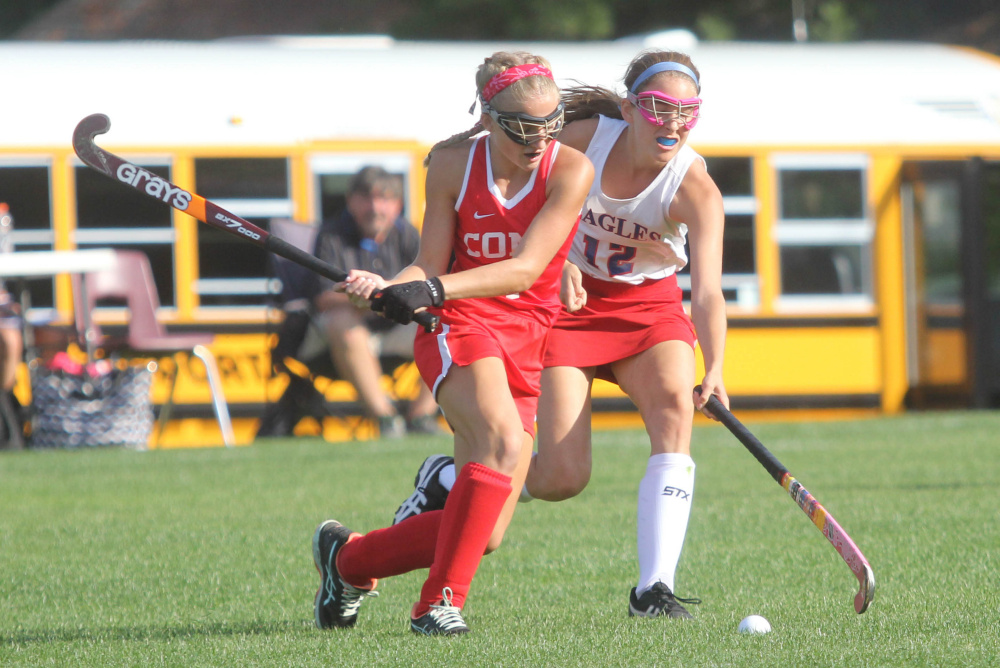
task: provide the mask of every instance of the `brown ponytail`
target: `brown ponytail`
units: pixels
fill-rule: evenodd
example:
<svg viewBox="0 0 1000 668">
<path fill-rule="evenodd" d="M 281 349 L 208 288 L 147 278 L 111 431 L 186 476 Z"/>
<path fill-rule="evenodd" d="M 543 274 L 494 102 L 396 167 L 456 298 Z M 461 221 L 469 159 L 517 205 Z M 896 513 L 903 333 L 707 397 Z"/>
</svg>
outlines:
<svg viewBox="0 0 1000 668">
<path fill-rule="evenodd" d="M 477 123 L 473 127 L 465 131 L 456 134 L 433 145 L 423 162 L 424 167 L 428 166 L 434 151 L 453 145 L 472 137 L 485 130 L 481 123 Z"/>
<path fill-rule="evenodd" d="M 565 120 L 567 124 L 574 121 L 592 118 L 599 114 L 613 118 L 622 119 L 620 107 L 621 99 L 618 95 L 607 89 L 595 86 L 580 85 L 563 90 L 562 99 L 565 105 Z"/>
</svg>

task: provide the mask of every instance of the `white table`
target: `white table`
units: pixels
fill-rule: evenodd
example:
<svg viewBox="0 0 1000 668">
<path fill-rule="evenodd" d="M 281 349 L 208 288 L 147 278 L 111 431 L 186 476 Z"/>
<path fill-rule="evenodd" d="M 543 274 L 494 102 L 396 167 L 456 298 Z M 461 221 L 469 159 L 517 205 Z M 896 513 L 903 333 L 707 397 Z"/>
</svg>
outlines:
<svg viewBox="0 0 1000 668">
<path fill-rule="evenodd" d="M 113 268 L 117 257 L 112 249 L 102 248 L 83 250 L 24 251 L 0 254 L 0 278 L 37 278 L 52 277 L 62 274 L 81 274 Z M 85 281 L 80 281 L 81 289 L 81 304 L 87 304 Z M 86 340 L 88 359 L 92 359 L 93 351 L 93 343 L 87 335 Z M 89 331 L 90 313 L 85 311 L 83 318 L 85 329 Z M 29 306 L 22 297 L 22 306 L 26 311 Z"/>
<path fill-rule="evenodd" d="M 115 252 L 110 249 L 92 249 L 88 250 L 24 251 L 17 251 L 0 255 L 0 278 L 10 277 L 25 278 L 50 277 L 62 274 L 80 274 L 112 268 L 115 263 Z"/>
</svg>

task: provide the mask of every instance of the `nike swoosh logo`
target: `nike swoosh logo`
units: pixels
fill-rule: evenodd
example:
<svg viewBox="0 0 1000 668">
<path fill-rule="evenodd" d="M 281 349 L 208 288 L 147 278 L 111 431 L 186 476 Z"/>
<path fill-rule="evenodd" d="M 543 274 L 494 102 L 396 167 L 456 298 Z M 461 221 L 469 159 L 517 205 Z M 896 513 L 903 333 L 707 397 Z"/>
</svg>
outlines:
<svg viewBox="0 0 1000 668">
<path fill-rule="evenodd" d="M 482 214 L 481 214 L 477 211 L 475 212 L 474 213 L 474 218 L 477 219 L 481 219 L 495 215 L 494 213 Z"/>
</svg>

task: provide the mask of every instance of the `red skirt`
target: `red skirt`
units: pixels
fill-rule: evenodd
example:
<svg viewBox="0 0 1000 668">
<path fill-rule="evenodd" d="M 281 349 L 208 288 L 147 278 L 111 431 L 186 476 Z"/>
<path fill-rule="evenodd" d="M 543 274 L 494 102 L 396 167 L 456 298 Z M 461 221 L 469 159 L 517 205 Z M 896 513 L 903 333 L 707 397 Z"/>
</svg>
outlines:
<svg viewBox="0 0 1000 668">
<path fill-rule="evenodd" d="M 504 363 L 509 388 L 525 431 L 534 437 L 543 358 L 549 327 L 530 317 L 496 309 L 481 309 L 469 300 L 471 308 L 454 307 L 434 311 L 441 314 L 441 327 L 432 334 L 419 329 L 414 344 L 415 361 L 423 379 L 436 395 L 439 386 L 453 365 L 466 366 L 477 360 L 492 357 L 498 358 Z"/>
<path fill-rule="evenodd" d="M 580 368 L 599 367 L 630 357 L 665 341 L 683 341 L 694 347 L 696 340 L 693 324 L 683 308 L 682 295 L 674 276 L 637 285 L 599 280 L 583 274 L 583 286 L 587 292 L 587 305 L 575 313 L 562 312 L 550 333 L 544 361 L 544 367 L 567 366 Z M 613 376 L 605 369 L 599 369 L 598 376 L 614 381 Z"/>
</svg>

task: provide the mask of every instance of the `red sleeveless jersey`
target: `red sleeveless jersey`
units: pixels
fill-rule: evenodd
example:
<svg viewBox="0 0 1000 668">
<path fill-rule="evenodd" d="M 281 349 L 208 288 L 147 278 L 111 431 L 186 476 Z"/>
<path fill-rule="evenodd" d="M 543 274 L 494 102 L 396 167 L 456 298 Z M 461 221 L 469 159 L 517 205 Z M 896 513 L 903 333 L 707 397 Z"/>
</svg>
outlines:
<svg viewBox="0 0 1000 668">
<path fill-rule="evenodd" d="M 543 154 L 540 164 L 532 173 L 528 183 L 510 198 L 503 197 L 494 183 L 489 158 L 489 143 L 486 135 L 476 139 L 471 150 L 461 191 L 456 204 L 457 221 L 453 243 L 454 257 L 451 273 L 500 261 L 511 257 L 535 217 L 546 201 L 547 181 L 560 146 L 559 142 L 552 142 Z M 559 295 L 561 272 L 576 230 L 575 224 L 559 251 L 533 285 L 524 292 L 500 297 L 460 300 L 445 303 L 444 312 L 453 305 L 464 310 L 470 307 L 498 307 L 506 311 L 519 311 L 547 324 L 551 323 L 561 310 Z"/>
</svg>

